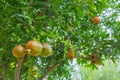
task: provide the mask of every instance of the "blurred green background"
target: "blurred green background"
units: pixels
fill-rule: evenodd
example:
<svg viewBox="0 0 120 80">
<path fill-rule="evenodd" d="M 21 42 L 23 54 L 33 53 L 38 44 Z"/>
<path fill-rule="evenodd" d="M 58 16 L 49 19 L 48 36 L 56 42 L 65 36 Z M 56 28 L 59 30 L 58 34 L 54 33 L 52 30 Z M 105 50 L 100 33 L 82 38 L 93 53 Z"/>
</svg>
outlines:
<svg viewBox="0 0 120 80">
<path fill-rule="evenodd" d="M 114 62 L 110 60 L 106 60 L 105 62 L 104 60 L 104 66 L 100 66 L 102 65 L 98 66 L 98 70 L 96 69 L 94 69 L 94 70 L 88 67 L 89 68 L 81 66 L 80 65 L 81 70 L 80 73 L 82 76 L 82 80 L 120 80 L 120 62 L 119 61 L 115 63 L 112 63 Z"/>
</svg>

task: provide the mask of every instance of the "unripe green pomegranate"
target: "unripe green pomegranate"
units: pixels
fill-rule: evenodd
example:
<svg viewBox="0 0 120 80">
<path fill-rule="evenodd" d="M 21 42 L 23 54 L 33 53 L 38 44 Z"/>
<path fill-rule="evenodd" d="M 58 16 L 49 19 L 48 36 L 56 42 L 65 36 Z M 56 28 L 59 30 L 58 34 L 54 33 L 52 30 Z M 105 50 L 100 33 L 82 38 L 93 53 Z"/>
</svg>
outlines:
<svg viewBox="0 0 120 80">
<path fill-rule="evenodd" d="M 33 66 L 28 68 L 28 72 L 31 77 L 36 77 L 38 74 L 38 70 L 39 70 L 37 66 Z"/>
<path fill-rule="evenodd" d="M 43 57 L 47 57 L 52 55 L 52 48 L 51 47 L 48 43 L 44 43 L 43 45 L 43 49 L 41 54 L 39 54 Z"/>
</svg>

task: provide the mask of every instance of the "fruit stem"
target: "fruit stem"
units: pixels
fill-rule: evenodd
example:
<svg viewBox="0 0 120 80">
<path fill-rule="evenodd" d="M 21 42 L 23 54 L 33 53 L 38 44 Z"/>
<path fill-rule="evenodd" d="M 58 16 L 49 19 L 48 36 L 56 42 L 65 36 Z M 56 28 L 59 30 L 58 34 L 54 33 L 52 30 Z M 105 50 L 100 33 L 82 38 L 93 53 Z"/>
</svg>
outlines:
<svg viewBox="0 0 120 80">
<path fill-rule="evenodd" d="M 26 49 L 25 52 L 25 54 L 30 54 L 31 53 L 31 49 Z"/>
<path fill-rule="evenodd" d="M 20 74 L 22 66 L 23 58 L 22 59 L 18 59 L 18 66 L 16 68 L 14 76 L 14 80 L 20 80 Z"/>
</svg>

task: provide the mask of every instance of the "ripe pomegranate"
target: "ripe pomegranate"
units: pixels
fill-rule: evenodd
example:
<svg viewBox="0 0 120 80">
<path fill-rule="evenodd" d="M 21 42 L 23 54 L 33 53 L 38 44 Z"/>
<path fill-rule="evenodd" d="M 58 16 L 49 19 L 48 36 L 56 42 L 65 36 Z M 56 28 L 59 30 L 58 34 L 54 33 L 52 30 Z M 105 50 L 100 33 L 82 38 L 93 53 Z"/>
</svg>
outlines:
<svg viewBox="0 0 120 80">
<path fill-rule="evenodd" d="M 92 61 L 96 61 L 97 59 L 97 55 L 95 54 L 91 54 L 90 59 Z"/>
<path fill-rule="evenodd" d="M 68 57 L 69 59 L 73 59 L 75 56 L 72 50 L 73 49 L 69 49 L 68 52 Z"/>
<path fill-rule="evenodd" d="M 43 45 L 43 49 L 41 54 L 39 54 L 43 57 L 47 57 L 52 55 L 52 48 L 51 47 L 48 43 L 44 43 Z"/>
<path fill-rule="evenodd" d="M 96 61 L 92 61 L 92 63 L 96 65 L 100 65 L 100 63 L 97 59 Z"/>
<path fill-rule="evenodd" d="M 23 46 L 19 45 L 18 45 L 16 46 L 15 46 L 12 52 L 14 57 L 19 58 L 17 59 L 21 59 L 25 54 L 25 48 Z"/>
<path fill-rule="evenodd" d="M 92 55 L 91 53 L 90 59 L 93 64 L 100 65 L 100 61 L 98 60 L 100 60 L 100 56 L 97 54 L 93 53 Z"/>
<path fill-rule="evenodd" d="M 95 24 L 98 24 L 100 22 L 100 18 L 97 16 L 96 16 L 92 18 L 92 22 Z"/>
<path fill-rule="evenodd" d="M 40 42 L 33 40 L 32 40 L 27 43 L 25 49 L 26 47 L 26 52 L 28 49 L 29 52 L 27 53 L 33 56 L 36 56 L 41 54 L 42 50 L 42 44 Z"/>
</svg>

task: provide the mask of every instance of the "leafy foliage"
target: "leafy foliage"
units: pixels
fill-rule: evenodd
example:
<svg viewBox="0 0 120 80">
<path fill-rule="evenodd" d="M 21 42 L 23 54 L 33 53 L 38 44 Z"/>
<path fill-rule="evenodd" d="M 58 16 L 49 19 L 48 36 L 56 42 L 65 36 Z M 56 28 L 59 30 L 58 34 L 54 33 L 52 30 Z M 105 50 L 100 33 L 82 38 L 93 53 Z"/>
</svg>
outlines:
<svg viewBox="0 0 120 80">
<path fill-rule="evenodd" d="M 71 72 L 71 67 L 68 67 L 71 61 L 67 56 L 67 52 L 71 47 L 75 52 L 78 64 L 82 64 L 90 67 L 91 66 L 95 67 L 95 65 L 91 63 L 90 59 L 89 59 L 91 54 L 93 53 L 100 54 L 101 58 L 100 63 L 107 58 L 111 58 L 114 61 L 119 53 L 120 49 L 120 42 L 119 44 L 120 38 L 120 29 L 119 24 L 120 26 L 120 21 L 118 17 L 120 15 L 119 13 L 120 9 L 119 7 L 120 5 L 117 0 L 113 1 L 114 0 L 55 0 L 1 0 L 0 2 L 0 10 L 1 8 L 0 17 L 0 38 L 1 36 L 0 43 L 0 70 L 2 75 L 5 71 L 5 75 L 9 80 L 13 80 L 13 77 L 15 69 L 17 64 L 17 60 L 13 57 L 12 53 L 12 49 L 17 45 L 20 44 L 24 46 L 25 46 L 27 42 L 34 39 L 39 41 L 42 43 L 46 42 L 50 43 L 53 49 L 53 55 L 47 58 L 43 58 L 39 56 L 34 57 L 30 56 L 29 55 L 28 59 L 26 63 L 25 61 L 22 68 L 21 79 L 23 79 L 27 78 L 27 70 L 29 66 L 36 65 L 39 69 L 39 74 L 37 78 L 42 77 L 40 76 L 44 75 L 48 68 L 55 64 L 53 63 L 58 63 L 57 67 L 52 71 L 50 75 L 48 75 L 48 79 L 51 80 L 57 76 L 59 80 L 65 77 L 66 79 L 70 78 Z M 101 22 L 97 25 L 93 24 L 91 20 L 94 16 L 99 16 L 101 20 Z M 1 75 L 0 78 L 4 77 Z"/>
<path fill-rule="evenodd" d="M 81 70 L 80 68 L 83 80 L 87 80 L 85 79 L 92 80 L 90 79 L 95 80 L 119 80 L 120 77 L 119 74 L 120 76 L 119 71 L 120 73 L 119 67 L 119 63 L 114 63 L 110 60 L 106 60 L 104 61 L 105 65 L 103 66 L 99 66 L 99 69 L 98 70 L 94 70 L 90 68 L 86 68 L 81 66 Z"/>
</svg>

